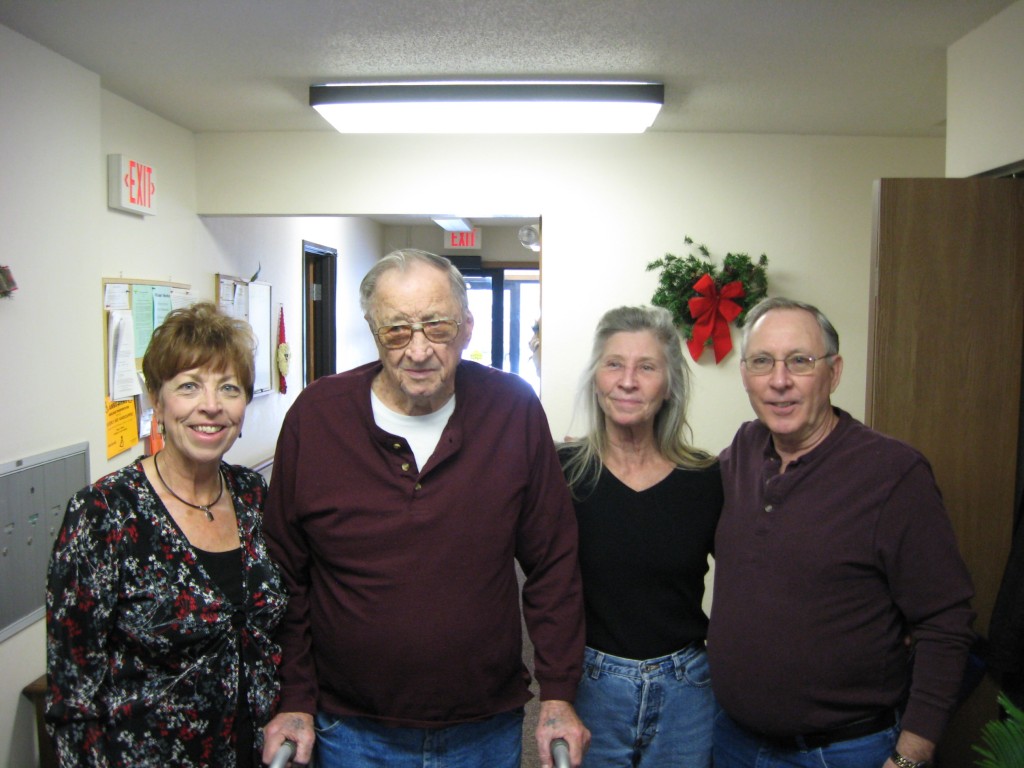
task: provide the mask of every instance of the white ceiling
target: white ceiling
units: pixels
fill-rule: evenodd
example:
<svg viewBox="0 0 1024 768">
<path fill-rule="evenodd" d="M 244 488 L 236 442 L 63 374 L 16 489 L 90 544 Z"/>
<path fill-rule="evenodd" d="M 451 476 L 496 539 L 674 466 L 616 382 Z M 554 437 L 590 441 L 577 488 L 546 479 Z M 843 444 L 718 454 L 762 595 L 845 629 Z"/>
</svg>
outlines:
<svg viewBox="0 0 1024 768">
<path fill-rule="evenodd" d="M 665 131 L 940 137 L 945 133 L 946 48 L 1010 4 L 1014 0 L 0 0 L 0 23 L 98 74 L 105 88 L 191 131 L 328 131 L 332 128 L 308 105 L 308 86 L 318 82 L 429 78 L 559 77 L 644 79 L 666 83 L 666 104 L 650 130 Z"/>
<path fill-rule="evenodd" d="M 1013 2 L 1009 0 L 0 0 L 0 22 L 100 75 L 103 87 L 191 131 L 261 131 L 332 130 L 308 105 L 308 85 L 325 81 L 463 77 L 616 77 L 660 81 L 666 84 L 666 103 L 652 131 L 785 133 L 930 137 L 944 136 L 946 48 Z"/>
</svg>

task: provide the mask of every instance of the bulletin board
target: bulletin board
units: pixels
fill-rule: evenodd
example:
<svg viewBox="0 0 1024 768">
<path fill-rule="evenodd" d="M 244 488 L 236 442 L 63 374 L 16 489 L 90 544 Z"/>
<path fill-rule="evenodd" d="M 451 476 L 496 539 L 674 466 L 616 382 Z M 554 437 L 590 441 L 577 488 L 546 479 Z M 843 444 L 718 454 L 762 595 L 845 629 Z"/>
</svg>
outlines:
<svg viewBox="0 0 1024 768">
<path fill-rule="evenodd" d="M 217 303 L 223 313 L 249 322 L 256 339 L 254 392 L 256 396 L 270 393 L 273 389 L 273 362 L 274 356 L 272 307 L 271 303 L 272 287 L 269 283 L 248 280 L 228 275 L 216 274 Z"/>
<path fill-rule="evenodd" d="M 142 360 L 155 328 L 161 324 L 168 313 L 174 309 L 191 305 L 194 301 L 190 285 L 182 283 L 118 277 L 102 279 L 103 297 L 105 396 L 107 459 L 135 447 L 141 439 L 152 436 L 152 405 L 141 377 Z"/>
</svg>

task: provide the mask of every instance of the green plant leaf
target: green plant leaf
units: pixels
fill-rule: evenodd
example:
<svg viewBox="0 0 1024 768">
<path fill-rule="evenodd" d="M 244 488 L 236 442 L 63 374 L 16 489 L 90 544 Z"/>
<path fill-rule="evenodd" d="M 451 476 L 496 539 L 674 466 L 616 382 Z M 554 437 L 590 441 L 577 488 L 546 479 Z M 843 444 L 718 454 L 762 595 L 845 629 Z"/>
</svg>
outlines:
<svg viewBox="0 0 1024 768">
<path fill-rule="evenodd" d="M 1014 705 L 1004 693 L 999 693 L 998 703 L 1006 713 L 1005 719 L 994 720 L 987 723 L 981 730 L 981 744 L 972 746 L 974 750 L 982 757 L 974 764 L 980 768 L 1024 768 L 1024 713 Z"/>
</svg>

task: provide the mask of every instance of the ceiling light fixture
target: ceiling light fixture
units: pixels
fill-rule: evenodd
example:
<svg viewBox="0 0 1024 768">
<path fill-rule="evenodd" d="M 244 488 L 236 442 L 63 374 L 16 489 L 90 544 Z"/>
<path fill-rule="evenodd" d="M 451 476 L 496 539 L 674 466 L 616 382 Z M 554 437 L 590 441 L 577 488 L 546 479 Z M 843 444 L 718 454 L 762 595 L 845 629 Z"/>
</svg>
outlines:
<svg viewBox="0 0 1024 768">
<path fill-rule="evenodd" d="M 475 82 L 336 83 L 310 86 L 310 104 L 341 133 L 641 133 L 652 124 L 664 101 L 664 84 L 651 82 L 545 81 L 479 81 Z"/>
<path fill-rule="evenodd" d="M 474 227 L 469 221 L 463 218 L 446 216 L 433 216 L 432 219 L 436 224 L 446 231 L 453 232 L 471 232 Z"/>
</svg>

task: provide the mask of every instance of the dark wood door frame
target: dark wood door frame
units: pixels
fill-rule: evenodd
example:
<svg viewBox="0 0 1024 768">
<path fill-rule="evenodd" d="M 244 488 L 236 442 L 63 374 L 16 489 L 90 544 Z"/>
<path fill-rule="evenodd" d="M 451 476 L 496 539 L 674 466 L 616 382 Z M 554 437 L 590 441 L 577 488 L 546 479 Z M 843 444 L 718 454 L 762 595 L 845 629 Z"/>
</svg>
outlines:
<svg viewBox="0 0 1024 768">
<path fill-rule="evenodd" d="M 337 249 L 303 240 L 303 386 L 308 385 L 321 376 L 336 373 L 336 297 Z"/>
</svg>

